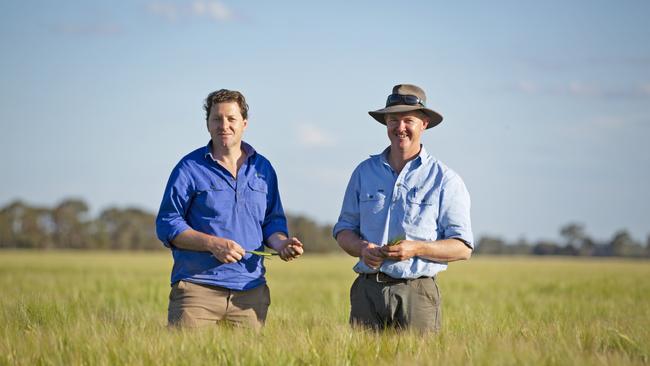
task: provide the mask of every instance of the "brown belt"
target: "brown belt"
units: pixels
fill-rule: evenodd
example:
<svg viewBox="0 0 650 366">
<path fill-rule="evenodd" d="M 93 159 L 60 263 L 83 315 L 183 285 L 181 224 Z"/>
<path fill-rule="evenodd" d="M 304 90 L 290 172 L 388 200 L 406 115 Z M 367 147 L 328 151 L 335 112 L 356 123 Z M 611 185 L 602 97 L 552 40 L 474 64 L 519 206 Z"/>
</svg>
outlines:
<svg viewBox="0 0 650 366">
<path fill-rule="evenodd" d="M 417 278 L 413 279 L 409 278 L 394 278 L 382 272 L 375 273 L 363 273 L 358 275 L 366 280 L 370 280 L 379 283 L 386 283 L 390 284 L 395 283 L 405 283 L 411 281 L 420 279 L 431 278 L 431 277 L 424 276 Z"/>
</svg>

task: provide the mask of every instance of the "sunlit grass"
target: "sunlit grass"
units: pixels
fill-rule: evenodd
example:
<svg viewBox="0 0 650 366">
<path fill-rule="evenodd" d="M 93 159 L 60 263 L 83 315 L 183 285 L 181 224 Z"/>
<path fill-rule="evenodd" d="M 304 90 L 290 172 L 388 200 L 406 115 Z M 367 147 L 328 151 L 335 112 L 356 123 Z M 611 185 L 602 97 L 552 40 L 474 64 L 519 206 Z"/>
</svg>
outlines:
<svg viewBox="0 0 650 366">
<path fill-rule="evenodd" d="M 650 261 L 634 261 L 579 259 L 474 257 L 469 262 L 454 263 L 438 278 L 443 300 L 443 331 L 440 335 L 424 337 L 409 333 L 377 333 L 351 330 L 348 325 L 349 287 L 354 278 L 351 268 L 355 260 L 345 256 L 307 256 L 289 263 L 277 260 L 267 262 L 272 301 L 266 328 L 258 335 L 249 331 L 222 327 L 193 331 L 175 331 L 166 329 L 166 314 L 171 258 L 168 253 L 46 252 L 0 252 L 0 281 L 3 291 L 0 301 L 0 365 L 66 364 L 90 364 L 95 365 L 136 364 L 329 365 L 460 364 L 567 364 L 648 364 L 650 351 Z"/>
</svg>

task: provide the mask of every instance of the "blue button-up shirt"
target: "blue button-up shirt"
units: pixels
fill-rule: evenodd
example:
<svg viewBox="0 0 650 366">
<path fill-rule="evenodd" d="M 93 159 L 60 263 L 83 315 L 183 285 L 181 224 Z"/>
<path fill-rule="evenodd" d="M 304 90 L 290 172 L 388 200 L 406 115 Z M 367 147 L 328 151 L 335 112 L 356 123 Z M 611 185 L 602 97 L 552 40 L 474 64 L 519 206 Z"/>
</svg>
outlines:
<svg viewBox="0 0 650 366">
<path fill-rule="evenodd" d="M 236 178 L 212 158 L 211 143 L 188 154 L 174 168 L 167 184 L 156 221 L 157 237 L 172 250 L 174 261 L 171 277 L 171 283 L 183 280 L 239 290 L 254 288 L 265 283 L 263 259 L 259 256 L 247 254 L 239 262 L 226 264 L 219 262 L 211 253 L 180 249 L 170 243 L 177 235 L 190 228 L 208 234 L 233 240 L 247 250 L 263 250 L 263 243 L 275 232 L 287 233 L 287 224 L 279 194 L 276 174 L 269 161 L 243 141 L 242 145 L 247 157 L 239 170 Z"/>
<path fill-rule="evenodd" d="M 470 199 L 469 194 L 460 176 L 432 156 L 422 147 L 418 156 L 407 163 L 400 173 L 396 174 L 387 160 L 389 149 L 364 161 L 354 170 L 346 190 L 340 216 L 333 230 L 334 237 L 343 230 L 352 230 L 368 241 L 377 245 L 383 245 L 397 238 L 405 238 L 409 240 L 432 241 L 450 238 L 460 239 L 473 249 L 473 239 L 470 220 Z M 447 268 L 447 263 L 431 261 L 417 257 L 402 261 L 385 260 L 378 270 L 395 278 L 417 278 L 423 276 L 434 276 L 439 272 Z M 378 272 L 360 261 L 354 266 L 354 271 L 360 273 L 373 273 Z"/>
</svg>

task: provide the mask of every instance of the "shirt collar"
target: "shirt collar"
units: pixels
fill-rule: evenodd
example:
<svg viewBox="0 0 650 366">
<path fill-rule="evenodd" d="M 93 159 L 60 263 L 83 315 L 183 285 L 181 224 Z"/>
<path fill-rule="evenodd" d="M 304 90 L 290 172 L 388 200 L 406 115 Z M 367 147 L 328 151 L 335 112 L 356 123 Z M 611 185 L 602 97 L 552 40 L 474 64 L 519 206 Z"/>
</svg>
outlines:
<svg viewBox="0 0 650 366">
<path fill-rule="evenodd" d="M 246 153 L 248 159 L 252 157 L 256 154 L 256 150 L 250 145 L 244 141 L 242 141 L 242 148 L 245 153 Z M 204 157 L 210 159 L 214 161 L 215 160 L 211 152 L 212 148 L 212 140 L 210 140 L 204 149 Z"/>
<path fill-rule="evenodd" d="M 433 158 L 428 152 L 425 147 L 421 144 L 420 147 L 421 147 L 420 151 L 418 155 L 415 159 L 411 160 L 414 162 L 419 160 L 422 164 Z M 380 154 L 372 155 L 369 156 L 372 157 L 376 157 L 380 159 L 383 163 L 388 164 L 389 164 L 388 159 L 388 155 L 390 150 L 390 146 L 389 146 L 383 150 Z"/>
</svg>

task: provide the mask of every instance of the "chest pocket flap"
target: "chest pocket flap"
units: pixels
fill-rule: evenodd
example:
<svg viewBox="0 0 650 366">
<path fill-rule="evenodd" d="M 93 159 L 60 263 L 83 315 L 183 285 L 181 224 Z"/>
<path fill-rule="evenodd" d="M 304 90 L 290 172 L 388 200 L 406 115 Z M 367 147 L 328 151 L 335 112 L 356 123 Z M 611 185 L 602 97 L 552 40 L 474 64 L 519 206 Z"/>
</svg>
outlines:
<svg viewBox="0 0 650 366">
<path fill-rule="evenodd" d="M 437 195 L 438 190 L 427 189 L 429 190 L 420 189 L 419 187 L 415 187 L 409 190 L 407 194 L 406 199 L 409 204 L 424 205 L 433 205 L 437 204 L 438 200 Z"/>
<path fill-rule="evenodd" d="M 369 189 L 360 191 L 359 196 L 359 201 L 361 213 L 371 213 L 376 214 L 383 210 L 385 204 L 386 196 L 385 192 L 381 189 Z"/>
<path fill-rule="evenodd" d="M 252 191 L 253 191 L 266 194 L 268 193 L 268 186 L 266 182 L 264 180 L 260 179 L 252 179 L 248 181 L 248 185 Z"/>
</svg>

